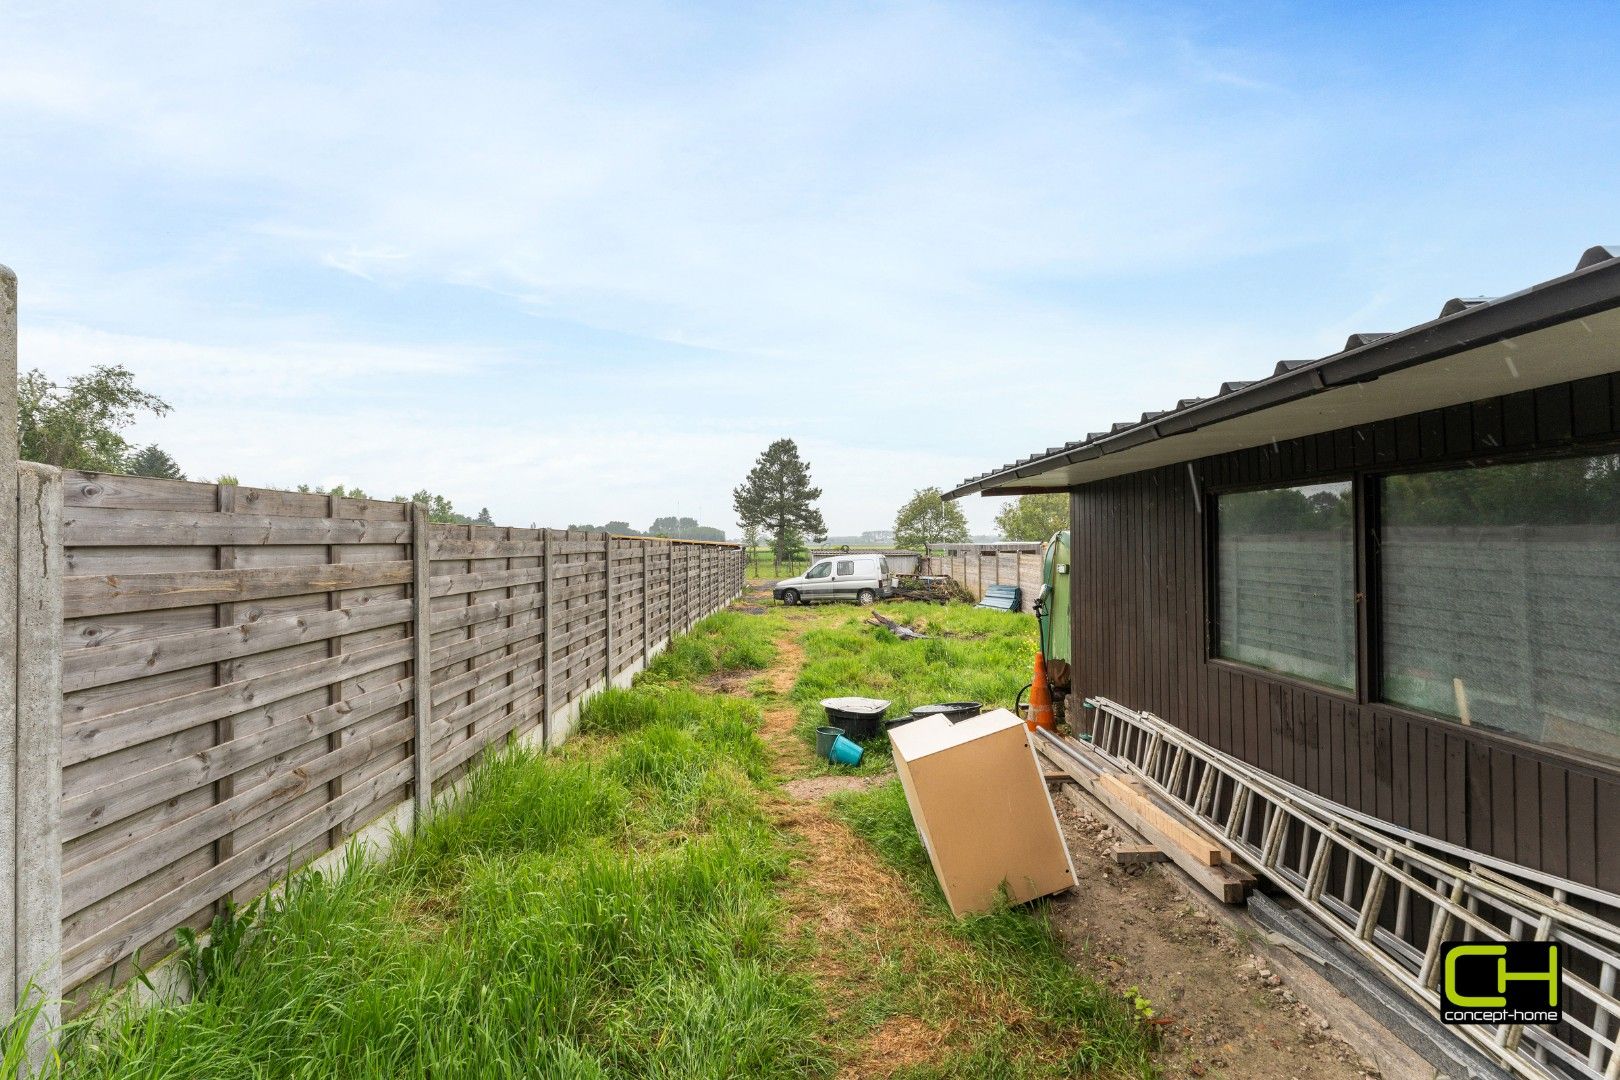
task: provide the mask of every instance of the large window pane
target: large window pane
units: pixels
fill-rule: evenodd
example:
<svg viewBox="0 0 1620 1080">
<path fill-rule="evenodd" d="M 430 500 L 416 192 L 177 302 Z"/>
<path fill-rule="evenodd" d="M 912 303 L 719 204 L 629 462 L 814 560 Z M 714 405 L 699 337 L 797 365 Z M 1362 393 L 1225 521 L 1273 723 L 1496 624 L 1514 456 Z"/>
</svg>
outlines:
<svg viewBox="0 0 1620 1080">
<path fill-rule="evenodd" d="M 1549 743 L 1620 756 L 1620 454 L 1389 477 L 1384 483 L 1380 555 L 1382 571 L 1383 697 L 1389 701 Z"/>
<path fill-rule="evenodd" d="M 1220 656 L 1348 690 L 1355 685 L 1355 617 L 1351 485 L 1347 481 L 1222 495 L 1216 500 L 1218 553 L 1218 648 Z"/>
</svg>

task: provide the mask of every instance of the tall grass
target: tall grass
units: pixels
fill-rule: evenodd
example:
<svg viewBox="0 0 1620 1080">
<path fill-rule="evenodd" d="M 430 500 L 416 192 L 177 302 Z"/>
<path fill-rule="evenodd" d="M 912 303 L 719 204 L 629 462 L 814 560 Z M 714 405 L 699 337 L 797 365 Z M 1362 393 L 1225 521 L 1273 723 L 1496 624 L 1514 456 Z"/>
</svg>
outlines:
<svg viewBox="0 0 1620 1080">
<path fill-rule="evenodd" d="M 694 666 L 714 670 L 759 659 L 759 637 L 744 623 L 723 619 L 700 625 L 701 649 L 682 649 L 640 687 L 601 694 L 585 704 L 577 739 L 549 756 L 513 747 L 476 770 L 460 798 L 432 818 L 383 865 L 354 860 L 336 873 L 303 875 L 279 898 L 265 903 L 231 958 L 220 957 L 192 1003 L 139 1009 L 113 1005 L 74 1026 L 65 1042 L 68 1075 L 79 1077 L 310 1077 L 377 1078 L 818 1076 L 825 1068 L 815 1049 L 824 1010 L 781 927 L 785 919 L 775 892 L 787 865 L 786 849 L 761 812 L 755 783 L 766 776 L 755 711 L 747 702 L 685 690 L 668 679 Z"/>
<path fill-rule="evenodd" d="M 755 615 L 726 610 L 710 616 L 696 624 L 688 633 L 677 636 L 654 660 L 645 674 L 645 680 L 659 682 L 695 682 L 713 675 L 745 670 L 760 670 L 768 667 L 775 656 L 774 638 L 781 625 L 777 614 Z"/>
</svg>

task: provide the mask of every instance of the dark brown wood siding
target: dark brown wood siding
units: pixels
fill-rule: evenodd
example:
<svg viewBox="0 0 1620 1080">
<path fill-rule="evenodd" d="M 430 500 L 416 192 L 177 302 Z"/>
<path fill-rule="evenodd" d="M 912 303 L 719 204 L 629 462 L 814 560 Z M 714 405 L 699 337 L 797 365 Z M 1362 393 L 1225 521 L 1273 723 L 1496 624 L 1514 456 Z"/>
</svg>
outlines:
<svg viewBox="0 0 1620 1080">
<path fill-rule="evenodd" d="M 1092 483 L 1074 490 L 1072 500 L 1073 677 L 1076 696 L 1103 695 L 1133 709 L 1151 711 L 1216 747 L 1303 787 L 1411 829 L 1614 891 L 1620 891 L 1620 769 L 1615 762 L 1579 760 L 1565 753 L 1366 700 L 1365 693 L 1343 695 L 1208 658 L 1210 603 L 1204 513 L 1210 492 L 1246 485 L 1303 481 L 1350 473 L 1363 477 L 1408 466 L 1504 460 L 1529 452 L 1613 447 L 1620 435 L 1620 376 L 1614 374 L 1427 412 Z"/>
</svg>

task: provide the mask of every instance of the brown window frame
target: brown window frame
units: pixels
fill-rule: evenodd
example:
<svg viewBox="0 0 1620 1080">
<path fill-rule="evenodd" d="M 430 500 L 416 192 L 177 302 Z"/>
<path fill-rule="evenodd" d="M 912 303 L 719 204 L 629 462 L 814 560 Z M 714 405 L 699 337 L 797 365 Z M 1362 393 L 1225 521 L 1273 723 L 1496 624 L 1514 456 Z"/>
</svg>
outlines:
<svg viewBox="0 0 1620 1080">
<path fill-rule="evenodd" d="M 1350 703 L 1365 703 L 1363 695 L 1365 687 L 1362 654 L 1364 632 L 1361 600 L 1365 592 L 1362 552 L 1360 483 L 1355 472 L 1340 470 L 1323 476 L 1294 480 L 1283 480 L 1205 488 L 1202 498 L 1210 510 L 1205 515 L 1203 564 L 1205 569 L 1206 590 L 1205 663 L 1294 688 L 1310 690 Z M 1354 570 L 1353 636 L 1356 654 L 1353 658 L 1354 686 L 1346 688 L 1268 669 L 1222 655 L 1220 651 L 1219 553 L 1218 498 L 1227 495 L 1277 490 L 1331 483 L 1349 483 L 1352 502 L 1352 563 Z"/>
</svg>

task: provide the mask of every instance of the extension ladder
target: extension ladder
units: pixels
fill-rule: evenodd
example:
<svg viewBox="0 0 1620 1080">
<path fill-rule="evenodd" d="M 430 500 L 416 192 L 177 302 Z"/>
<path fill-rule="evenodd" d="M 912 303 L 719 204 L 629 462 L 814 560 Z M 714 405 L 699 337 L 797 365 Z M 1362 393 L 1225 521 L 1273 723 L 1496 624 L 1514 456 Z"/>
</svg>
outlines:
<svg viewBox="0 0 1620 1080">
<path fill-rule="evenodd" d="M 1620 1003 L 1615 994 L 1620 965 L 1620 926 L 1608 920 L 1620 912 L 1620 897 L 1401 828 L 1299 788 L 1203 743 L 1151 713 L 1136 712 L 1100 696 L 1086 701 L 1095 711 L 1091 747 L 1113 764 L 1142 778 L 1158 795 L 1223 839 L 1239 855 L 1416 1000 L 1438 1010 L 1441 944 L 1451 939 L 1556 941 L 1563 962 L 1562 1023 L 1553 1026 L 1469 1025 L 1453 1029 L 1513 1074 L 1526 1077 L 1620 1080 Z M 1062 738 L 1043 731 L 1038 736 L 1067 750 Z"/>
</svg>

